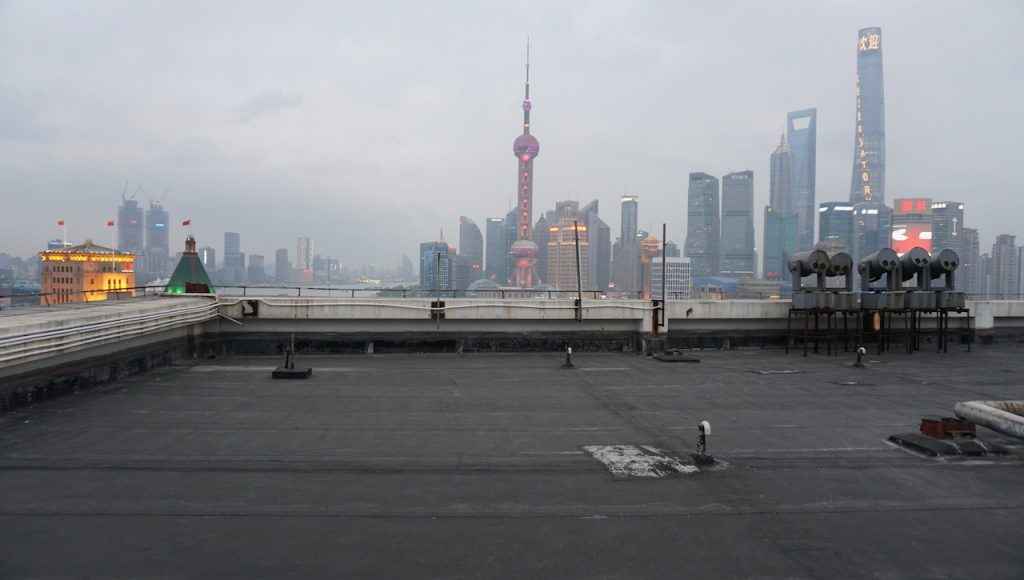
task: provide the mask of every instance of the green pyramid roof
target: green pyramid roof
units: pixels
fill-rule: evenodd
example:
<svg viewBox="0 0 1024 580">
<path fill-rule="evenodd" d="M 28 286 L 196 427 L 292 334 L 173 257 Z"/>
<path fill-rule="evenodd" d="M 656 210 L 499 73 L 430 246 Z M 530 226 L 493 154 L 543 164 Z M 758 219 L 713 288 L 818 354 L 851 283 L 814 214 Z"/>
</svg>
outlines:
<svg viewBox="0 0 1024 580">
<path fill-rule="evenodd" d="M 186 241 L 186 250 L 182 255 L 165 289 L 165 293 L 178 294 L 186 294 L 187 284 L 205 284 L 210 293 L 214 293 L 214 287 L 206 271 L 195 250 L 195 241 L 190 236 Z"/>
</svg>

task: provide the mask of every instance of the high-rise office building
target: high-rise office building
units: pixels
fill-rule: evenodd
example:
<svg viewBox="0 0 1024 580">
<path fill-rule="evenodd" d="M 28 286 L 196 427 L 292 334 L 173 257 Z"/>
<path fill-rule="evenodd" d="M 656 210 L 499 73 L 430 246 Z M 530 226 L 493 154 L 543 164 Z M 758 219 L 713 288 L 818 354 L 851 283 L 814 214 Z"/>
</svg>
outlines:
<svg viewBox="0 0 1024 580">
<path fill-rule="evenodd" d="M 149 274 L 155 276 L 163 276 L 169 274 L 171 269 L 169 235 L 170 226 L 168 213 L 158 201 L 151 201 L 145 215 L 146 228 L 145 251 L 145 271 Z"/>
<path fill-rule="evenodd" d="M 124 252 L 131 252 L 138 255 L 142 253 L 144 248 L 144 226 L 143 211 L 137 200 L 123 196 L 122 203 L 118 208 L 117 226 L 118 230 L 117 239 L 117 249 Z"/>
<path fill-rule="evenodd" d="M 493 280 L 500 285 L 504 285 L 507 281 L 507 267 L 508 251 L 505 244 L 505 229 L 504 218 L 492 218 L 486 219 L 486 229 L 485 274 L 487 278 Z"/>
<path fill-rule="evenodd" d="M 963 250 L 960 254 L 960 267 L 956 275 L 957 283 L 957 289 L 973 294 L 981 294 L 980 275 L 980 242 L 977 228 L 962 228 L 962 246 Z"/>
<path fill-rule="evenodd" d="M 514 207 L 506 215 L 504 221 L 506 265 L 505 269 L 506 275 L 506 279 L 500 282 L 503 284 L 507 283 L 512 285 L 515 263 L 514 257 L 511 253 L 511 247 L 517 239 L 518 215 L 518 210 Z"/>
<path fill-rule="evenodd" d="M 595 199 L 583 207 L 580 211 L 583 220 L 587 226 L 589 242 L 588 251 L 588 258 L 591 276 L 592 288 L 599 290 L 607 290 L 610 281 L 611 267 L 611 241 L 610 228 L 599 216 L 599 201 Z"/>
<path fill-rule="evenodd" d="M 315 248 L 314 243 L 312 239 L 308 237 L 298 237 L 296 249 L 296 261 L 295 265 L 296 275 L 299 282 L 312 282 L 315 278 L 315 266 L 314 268 Z"/>
<path fill-rule="evenodd" d="M 719 195 L 719 179 L 705 173 L 696 172 L 690 174 L 689 179 L 687 214 L 687 234 L 684 250 L 686 257 L 690 258 L 694 277 L 717 276 L 720 270 L 720 245 L 721 231 Z"/>
<path fill-rule="evenodd" d="M 1003 234 L 997 236 L 991 252 L 991 288 L 990 292 L 996 299 L 1015 298 L 1019 292 L 1019 274 L 1018 253 L 1014 235 Z"/>
<path fill-rule="evenodd" d="M 861 29 L 858 33 L 857 46 L 857 71 L 854 152 L 850 199 L 852 203 L 875 202 L 885 204 L 885 118 L 881 28 L 873 27 Z"/>
<path fill-rule="evenodd" d="M 447 243 L 442 241 L 426 242 L 420 244 L 420 289 L 424 291 L 451 290 L 451 278 L 452 262 L 449 252 L 449 247 Z"/>
<path fill-rule="evenodd" d="M 627 241 L 631 241 L 636 239 L 638 230 L 638 196 L 634 195 L 623 195 L 621 199 L 621 210 L 620 239 Z"/>
<path fill-rule="evenodd" d="M 548 266 L 546 283 L 560 290 L 587 290 L 591 288 L 588 258 L 589 238 L 586 226 L 570 217 L 564 217 L 548 228 Z M 577 269 L 578 267 L 580 287 L 577 286 Z"/>
<path fill-rule="evenodd" d="M 665 292 L 670 299 L 686 299 L 691 297 L 693 285 L 689 259 L 680 257 L 667 257 L 664 265 Z M 651 277 L 650 286 L 653 299 L 662 299 L 662 281 L 663 275 L 662 258 L 660 256 L 652 258 L 650 272 Z"/>
<path fill-rule="evenodd" d="M 248 284 L 260 284 L 266 282 L 265 260 L 263 255 L 255 254 L 248 255 L 247 280 Z"/>
<path fill-rule="evenodd" d="M 302 270 L 314 270 L 315 246 L 313 240 L 308 237 L 297 237 L 296 268 Z"/>
<path fill-rule="evenodd" d="M 538 246 L 532 239 L 533 228 L 532 215 L 533 189 L 533 162 L 539 152 L 539 141 L 531 134 L 530 119 L 532 104 L 530 97 L 529 70 L 529 43 L 527 45 L 525 96 L 522 104 L 523 114 L 523 132 L 513 142 L 513 152 L 517 159 L 517 188 L 516 237 L 511 249 L 514 261 L 514 285 L 523 288 L 532 287 L 535 283 L 536 272 L 535 263 Z"/>
<path fill-rule="evenodd" d="M 852 252 L 854 247 L 854 220 L 853 216 L 854 206 L 848 202 L 833 202 L 822 202 L 819 206 L 819 242 L 827 248 L 847 252 Z"/>
<path fill-rule="evenodd" d="M 413 279 L 415 274 L 413 264 L 411 260 L 404 252 L 401 257 L 401 261 L 399 271 L 399 276 L 402 281 L 409 281 Z"/>
<path fill-rule="evenodd" d="M 798 243 L 798 217 L 793 196 L 793 157 L 784 133 L 779 144 L 770 156 L 769 204 L 764 210 L 762 256 L 762 277 L 771 280 L 782 279 L 787 271 L 787 263 L 789 258 L 796 250 Z"/>
<path fill-rule="evenodd" d="M 628 293 L 638 292 L 643 286 L 641 278 L 640 249 L 638 234 L 638 195 L 623 195 L 621 199 L 620 216 L 620 237 L 612 247 L 612 281 L 617 291 Z"/>
<path fill-rule="evenodd" d="M 533 228 L 532 240 L 537 246 L 534 263 L 535 269 L 535 285 L 541 283 L 547 283 L 548 267 L 548 254 L 549 228 L 552 223 L 558 223 L 555 219 L 553 211 L 549 211 L 540 216 Z"/>
<path fill-rule="evenodd" d="M 816 127 L 817 109 L 811 108 L 788 113 L 786 139 L 791 157 L 790 194 L 792 202 L 791 207 L 798 215 L 798 249 L 811 249 L 814 245 L 816 198 Z"/>
<path fill-rule="evenodd" d="M 754 253 L 755 249 L 753 214 L 753 171 L 748 170 L 724 175 L 721 184 L 722 188 L 721 199 L 722 204 L 721 219 L 721 263 L 720 270 L 723 275 L 737 277 L 752 277 L 755 273 Z"/>
<path fill-rule="evenodd" d="M 933 250 L 933 227 L 932 204 L 931 200 L 927 198 L 895 198 L 894 204 L 893 218 L 890 247 L 894 249 L 900 256 L 915 247 L 919 247 L 929 252 Z"/>
<path fill-rule="evenodd" d="M 961 268 L 963 264 L 963 249 L 964 203 L 953 201 L 936 201 L 931 203 L 932 223 L 932 244 L 934 250 L 951 249 L 961 255 Z"/>
<path fill-rule="evenodd" d="M 484 242 L 482 232 L 473 220 L 465 216 L 460 216 L 458 255 L 466 259 L 469 283 L 483 277 L 483 264 Z"/>
<path fill-rule="evenodd" d="M 230 232 L 224 233 L 224 250 L 223 265 L 221 271 L 221 281 L 230 284 L 239 284 L 244 281 L 245 271 L 245 255 L 241 252 L 240 237 L 240 233 Z"/>
<path fill-rule="evenodd" d="M 777 214 L 788 214 L 796 211 L 792 196 L 792 171 L 793 163 L 791 151 L 783 134 L 779 144 L 770 156 L 770 175 L 769 204 Z"/>
<path fill-rule="evenodd" d="M 204 267 L 205 271 L 209 272 L 213 272 L 217 270 L 216 250 L 210 246 L 204 246 L 198 250 L 198 258 Z"/>
<path fill-rule="evenodd" d="M 275 279 L 278 284 L 286 284 L 292 281 L 292 269 L 288 254 L 288 250 L 285 248 L 280 248 L 275 251 Z"/>
<path fill-rule="evenodd" d="M 764 218 L 763 270 L 761 275 L 768 280 L 785 280 L 787 275 L 789 258 L 797 251 L 797 217 L 795 213 L 784 213 L 777 211 L 771 206 L 765 206 Z"/>
<path fill-rule="evenodd" d="M 467 257 L 457 253 L 450 256 L 452 289 L 463 291 L 468 289 L 471 283 L 479 278 L 474 278 L 475 273 L 473 268 L 474 262 Z"/>
<path fill-rule="evenodd" d="M 891 208 L 879 202 L 866 202 L 854 204 L 854 246 L 853 257 L 856 263 L 859 259 L 883 248 L 890 247 L 893 218 L 893 213 Z"/>
</svg>

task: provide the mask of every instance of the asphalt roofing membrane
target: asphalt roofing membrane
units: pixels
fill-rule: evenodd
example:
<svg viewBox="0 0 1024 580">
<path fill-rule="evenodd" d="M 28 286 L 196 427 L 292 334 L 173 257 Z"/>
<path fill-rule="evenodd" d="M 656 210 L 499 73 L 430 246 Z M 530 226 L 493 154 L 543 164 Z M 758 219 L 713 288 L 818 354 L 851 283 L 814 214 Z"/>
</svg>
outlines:
<svg viewBox="0 0 1024 580">
<path fill-rule="evenodd" d="M 775 350 L 702 351 L 700 364 L 676 365 L 633 354 L 577 354 L 573 370 L 561 369 L 563 354 L 522 354 L 298 356 L 297 365 L 314 367 L 309 380 L 273 381 L 274 357 L 231 357 L 150 371 L 85 393 L 57 399 L 0 417 L 0 577 L 367 577 L 1024 578 L 1024 448 L 982 428 L 978 436 L 1010 446 L 1009 457 L 962 461 L 921 457 L 885 442 L 894 433 L 914 431 L 922 415 L 950 415 L 957 400 L 1023 399 L 1021 349 L 994 345 L 967 352 L 869 355 L 867 369 L 852 368 L 853 355 L 804 357 Z M 709 451 L 725 463 L 724 469 L 690 469 L 697 422 L 707 419 L 712 425 Z M 653 477 L 631 477 L 628 466 L 605 463 L 624 456 L 651 460 Z"/>
</svg>

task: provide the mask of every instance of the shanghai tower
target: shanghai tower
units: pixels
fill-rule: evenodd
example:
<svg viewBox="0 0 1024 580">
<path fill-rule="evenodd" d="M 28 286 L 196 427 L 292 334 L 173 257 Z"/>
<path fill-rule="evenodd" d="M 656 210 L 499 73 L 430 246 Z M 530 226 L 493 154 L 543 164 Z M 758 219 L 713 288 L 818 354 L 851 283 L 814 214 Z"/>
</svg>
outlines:
<svg viewBox="0 0 1024 580">
<path fill-rule="evenodd" d="M 860 29 L 858 34 L 857 57 L 856 124 L 850 202 L 855 203 L 876 202 L 882 205 L 885 201 L 885 121 L 881 29 L 877 27 Z"/>
<path fill-rule="evenodd" d="M 522 288 L 530 288 L 536 284 L 535 267 L 538 247 L 532 240 L 533 159 L 539 154 L 539 142 L 530 132 L 530 115 L 532 104 L 530 97 L 529 72 L 529 44 L 527 42 L 525 96 L 522 104 L 523 112 L 523 133 L 514 140 L 513 150 L 518 162 L 517 181 L 516 240 L 512 245 L 510 251 L 514 268 L 512 281 L 515 286 Z"/>
</svg>

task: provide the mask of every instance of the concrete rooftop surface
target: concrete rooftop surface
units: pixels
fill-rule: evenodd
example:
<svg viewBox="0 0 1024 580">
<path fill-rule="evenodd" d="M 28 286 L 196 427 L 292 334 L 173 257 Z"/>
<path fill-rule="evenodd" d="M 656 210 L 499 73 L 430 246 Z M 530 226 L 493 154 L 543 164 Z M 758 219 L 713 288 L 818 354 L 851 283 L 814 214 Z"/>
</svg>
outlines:
<svg viewBox="0 0 1024 580">
<path fill-rule="evenodd" d="M 803 357 L 774 350 L 696 351 L 700 364 L 667 363 L 632 354 L 577 354 L 575 370 L 562 370 L 562 354 L 370 355 L 300 356 L 297 364 L 315 369 L 309 381 L 274 381 L 269 376 L 278 358 L 231 357 L 154 370 L 101 387 L 0 416 L 0 578 L 40 577 L 205 578 L 331 577 L 336 578 L 1024 578 L 1024 449 L 994 433 L 979 428 L 980 437 L 1012 445 L 1009 458 L 962 460 L 923 458 L 885 442 L 891 434 L 915 431 L 922 414 L 950 415 L 957 400 L 1021 399 L 1024 365 L 1019 347 L 1000 344 L 967 352 L 868 355 L 868 369 L 851 369 L 852 355 Z M 725 462 L 725 468 L 653 478 L 617 477 L 584 446 L 644 445 L 689 464 L 698 421 L 711 421 L 710 452 Z"/>
</svg>

